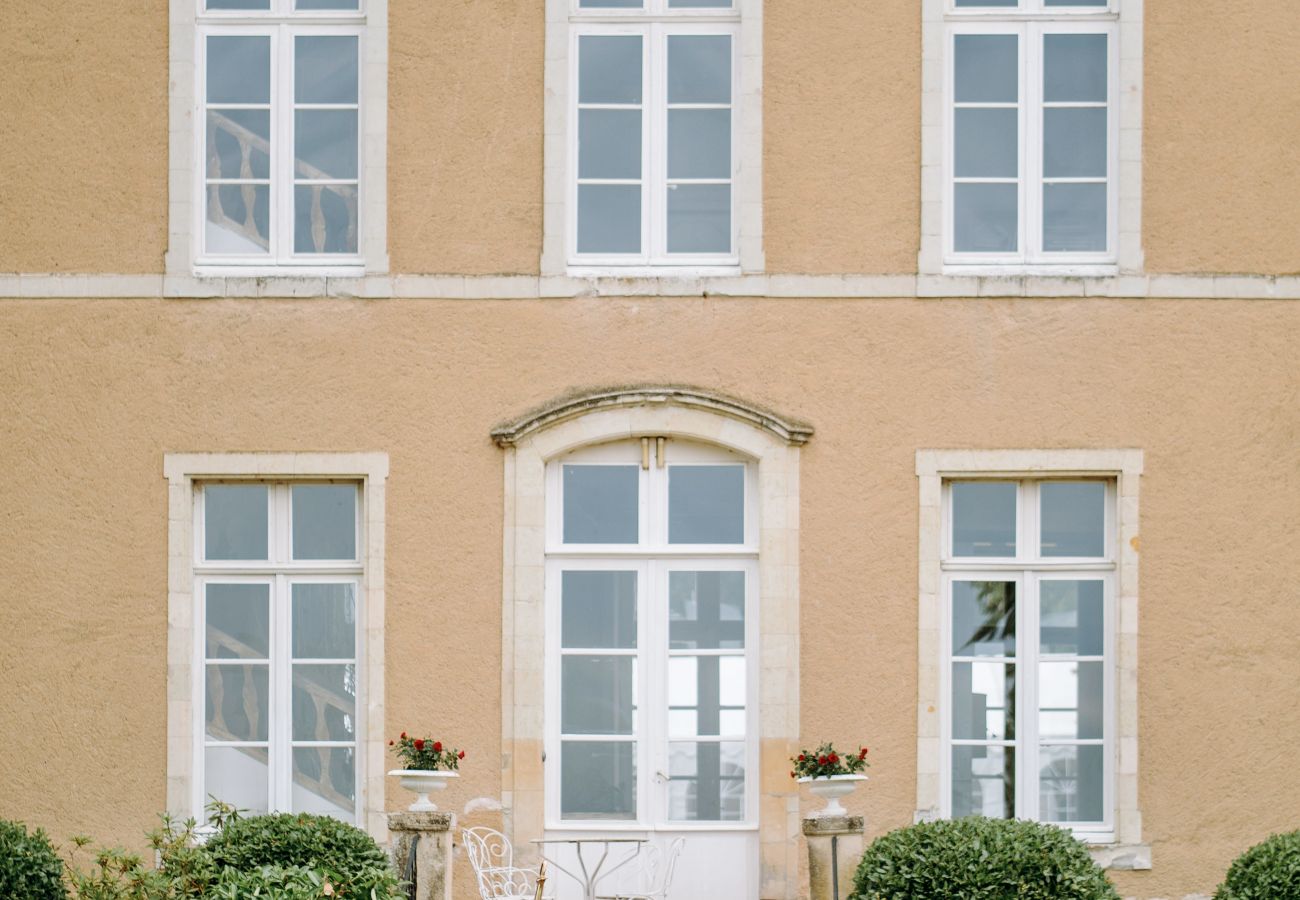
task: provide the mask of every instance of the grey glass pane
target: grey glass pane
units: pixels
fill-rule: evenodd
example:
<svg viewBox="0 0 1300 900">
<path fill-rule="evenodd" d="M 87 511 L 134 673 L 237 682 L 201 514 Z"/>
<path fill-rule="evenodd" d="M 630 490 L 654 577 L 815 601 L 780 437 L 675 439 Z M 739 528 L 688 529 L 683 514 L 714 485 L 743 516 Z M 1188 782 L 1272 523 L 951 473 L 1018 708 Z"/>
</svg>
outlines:
<svg viewBox="0 0 1300 900">
<path fill-rule="evenodd" d="M 357 623 L 355 585 L 351 583 L 294 583 L 292 587 L 292 642 L 294 659 L 349 659 L 355 657 L 356 627 Z"/>
<path fill-rule="evenodd" d="M 206 0 L 206 10 L 270 10 L 270 0 Z"/>
<path fill-rule="evenodd" d="M 1018 7 L 1021 0 L 955 0 L 955 7 L 960 8 L 995 8 Z"/>
<path fill-rule="evenodd" d="M 349 747 L 294 747 L 292 754 L 293 763 L 292 812 L 326 815 L 348 822 L 355 820 L 355 793 L 356 789 L 355 750 Z"/>
<path fill-rule="evenodd" d="M 720 8 L 729 9 L 733 8 L 733 0 L 669 0 L 668 5 L 669 8 Z"/>
<path fill-rule="evenodd" d="M 673 821 L 735 821 L 744 819 L 745 769 L 745 746 L 743 742 L 670 742 L 669 750 L 668 818 Z"/>
<path fill-rule="evenodd" d="M 974 815 L 992 818 L 1013 818 L 1015 813 L 1015 755 L 1011 748 L 991 746 L 953 746 L 952 751 L 952 817 L 957 818 Z"/>
<path fill-rule="evenodd" d="M 269 179 L 270 123 L 270 110 L 239 110 L 209 110 L 207 114 L 206 147 L 208 177 L 226 179 Z"/>
<path fill-rule="evenodd" d="M 954 249 L 958 252 L 1016 252 L 1018 248 L 1018 185 L 1010 183 L 986 184 L 961 183 L 954 186 Z"/>
<path fill-rule="evenodd" d="M 266 560 L 268 556 L 268 490 L 266 485 L 254 484 L 250 485 L 207 485 L 204 489 L 204 514 L 205 558 L 209 560 Z"/>
<path fill-rule="evenodd" d="M 1099 656 L 1104 654 L 1104 587 L 1102 581 L 1046 580 L 1040 583 L 1040 649 L 1043 654 L 1064 654 L 1086 656 Z"/>
<path fill-rule="evenodd" d="M 669 730 L 672 737 L 716 736 L 743 737 L 746 733 L 746 659 L 742 656 L 674 656 L 669 658 L 668 675 Z"/>
<path fill-rule="evenodd" d="M 671 649 L 742 649 L 745 645 L 745 573 L 737 571 L 672 571 L 669 580 L 669 636 Z"/>
<path fill-rule="evenodd" d="M 1016 652 L 1016 603 L 1014 582 L 986 582 L 954 581 L 952 587 L 952 631 L 954 656 L 1013 656 Z"/>
<path fill-rule="evenodd" d="M 669 466 L 669 544 L 740 544 L 744 542 L 745 490 L 745 467 L 741 465 L 717 465 L 713 466 Z"/>
<path fill-rule="evenodd" d="M 954 173 L 956 177 L 1013 178 L 1018 176 L 1020 148 L 1018 130 L 1018 110 L 1013 108 L 959 108 L 954 111 Z"/>
<path fill-rule="evenodd" d="M 563 741 L 561 748 L 561 815 L 562 819 L 603 819 L 620 820 L 636 818 L 635 742 L 583 742 Z"/>
<path fill-rule="evenodd" d="M 699 184 L 668 185 L 668 251 L 674 253 L 729 253 L 731 249 L 731 185 Z"/>
<path fill-rule="evenodd" d="M 579 39 L 579 103 L 628 104 L 640 104 L 642 100 L 642 38 L 637 35 L 581 35 Z"/>
<path fill-rule="evenodd" d="M 1044 178 L 1107 177 L 1107 110 L 1103 108 L 1046 108 L 1044 112 Z"/>
<path fill-rule="evenodd" d="M 573 735 L 629 735 L 633 733 L 636 705 L 636 659 L 632 656 L 563 656 L 561 666 L 561 729 L 563 733 Z"/>
<path fill-rule="evenodd" d="M 295 37 L 294 95 L 296 103 L 358 103 L 358 38 L 354 36 L 330 36 L 315 35 Z"/>
<path fill-rule="evenodd" d="M 1044 226 L 1043 242 L 1044 250 L 1050 252 L 1104 252 L 1107 248 L 1107 185 L 1103 183 L 1044 184 Z"/>
<path fill-rule="evenodd" d="M 567 649 L 583 648 L 634 649 L 637 645 L 637 573 L 632 571 L 564 571 L 562 577 L 561 646 Z"/>
<path fill-rule="evenodd" d="M 1044 101 L 1049 102 L 1106 102 L 1108 98 L 1107 34 L 1049 34 L 1044 36 Z"/>
<path fill-rule="evenodd" d="M 1016 668 L 1014 664 L 995 662 L 956 662 L 952 664 L 953 738 L 959 740 L 1014 740 L 1015 734 Z"/>
<path fill-rule="evenodd" d="M 1110 0 L 1044 0 L 1044 7 L 1106 7 Z"/>
<path fill-rule="evenodd" d="M 205 802 L 209 795 L 236 807 L 242 812 L 261 814 L 268 812 L 268 752 L 266 748 L 244 747 L 235 748 L 221 747 L 209 747 L 205 749 L 204 786 Z"/>
<path fill-rule="evenodd" d="M 614 544 L 634 544 L 638 542 L 639 526 L 639 468 L 635 465 L 564 465 L 563 470 L 563 539 L 565 543 Z"/>
<path fill-rule="evenodd" d="M 353 185 L 297 185 L 294 192 L 295 204 L 295 253 L 357 253 L 357 187 Z"/>
<path fill-rule="evenodd" d="M 1017 486 L 1014 482 L 973 481 L 952 483 L 953 531 L 953 556 L 1014 557 L 1016 553 L 1016 520 Z"/>
<path fill-rule="evenodd" d="M 641 202 L 642 190 L 640 185 L 585 185 L 578 186 L 578 253 L 639 253 L 641 249 Z"/>
<path fill-rule="evenodd" d="M 673 179 L 729 179 L 732 174 L 731 131 L 731 111 L 727 109 L 669 109 L 668 114 L 668 178 Z"/>
<path fill-rule="evenodd" d="M 668 103 L 704 103 L 731 104 L 731 37 L 726 35 L 673 35 L 668 38 Z"/>
<path fill-rule="evenodd" d="M 208 664 L 205 668 L 205 734 L 212 741 L 264 741 L 268 740 L 269 700 L 269 670 L 267 665 Z"/>
<path fill-rule="evenodd" d="M 637 110 L 582 109 L 579 112 L 579 135 L 578 174 L 580 178 L 637 179 L 641 178 L 642 152 L 642 112 Z"/>
<path fill-rule="evenodd" d="M 359 10 L 358 0 L 296 0 L 296 9 L 301 10 Z"/>
<path fill-rule="evenodd" d="M 1098 745 L 1081 746 L 1045 746 L 1040 749 L 1040 820 L 1047 822 L 1099 822 L 1104 820 L 1104 748 Z"/>
<path fill-rule="evenodd" d="M 1043 556 L 1064 557 L 1105 557 L 1105 508 L 1106 484 L 1096 481 L 1084 482 L 1045 482 L 1040 487 L 1041 510 L 1041 552 Z"/>
<path fill-rule="evenodd" d="M 356 537 L 356 512 L 357 490 L 353 484 L 321 484 L 317 485 L 296 485 L 292 486 L 293 556 L 294 560 L 352 560 L 357 558 Z"/>
<path fill-rule="evenodd" d="M 1042 739 L 1101 739 L 1104 731 L 1104 664 L 1100 662 L 1040 662 L 1038 675 L 1039 733 Z"/>
<path fill-rule="evenodd" d="M 205 252 L 215 254 L 265 254 L 269 248 L 269 220 L 270 190 L 268 185 L 235 184 L 210 185 L 206 193 L 207 218 L 204 240 Z"/>
<path fill-rule="evenodd" d="M 332 665 L 308 665 L 293 665 L 292 706 L 292 738 L 296 741 L 354 741 L 356 737 L 356 705 L 357 695 L 356 668 L 354 664 Z"/>
<path fill-rule="evenodd" d="M 208 659 L 269 659 L 270 588 L 268 584 L 245 584 L 208 584 L 205 589 L 206 599 L 206 624 L 205 653 Z"/>
<path fill-rule="evenodd" d="M 1019 98 L 1019 66 L 1018 35 L 959 34 L 954 37 L 954 98 L 957 103 L 1017 103 Z"/>
<path fill-rule="evenodd" d="M 580 0 L 579 7 L 585 9 L 627 8 L 636 9 L 642 8 L 644 0 Z"/>
<path fill-rule="evenodd" d="M 208 36 L 207 41 L 206 89 L 208 103 L 270 103 L 270 38 L 266 36 Z"/>
<path fill-rule="evenodd" d="M 358 164 L 358 114 L 356 110 L 300 110 L 295 110 L 295 177 L 302 179 L 331 179 L 348 180 L 357 178 Z"/>
</svg>

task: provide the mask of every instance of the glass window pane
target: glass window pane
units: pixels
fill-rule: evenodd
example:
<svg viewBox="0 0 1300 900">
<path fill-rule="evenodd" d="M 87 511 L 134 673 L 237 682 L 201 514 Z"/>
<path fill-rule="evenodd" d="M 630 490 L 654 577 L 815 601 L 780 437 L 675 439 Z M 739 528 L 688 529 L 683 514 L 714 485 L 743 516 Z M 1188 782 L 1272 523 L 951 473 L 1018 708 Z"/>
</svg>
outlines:
<svg viewBox="0 0 1300 900">
<path fill-rule="evenodd" d="M 619 8 L 640 9 L 643 5 L 643 0 L 580 0 L 579 7 L 585 9 L 598 9 Z"/>
<path fill-rule="evenodd" d="M 1014 656 L 1016 652 L 1016 586 L 1014 582 L 986 582 L 954 581 L 952 587 L 952 631 L 954 656 Z"/>
<path fill-rule="evenodd" d="M 731 111 L 727 109 L 693 109 L 669 109 L 668 114 L 668 178 L 673 179 L 730 179 L 732 174 L 731 131 Z"/>
<path fill-rule="evenodd" d="M 1018 185 L 1011 183 L 984 184 L 962 183 L 954 185 L 954 248 L 956 252 L 989 253 L 997 252 L 1013 253 L 1018 251 Z"/>
<path fill-rule="evenodd" d="M 1103 108 L 1046 108 L 1044 112 L 1044 178 L 1103 178 L 1107 176 L 1107 110 Z"/>
<path fill-rule="evenodd" d="M 637 645 L 637 573 L 632 571 L 567 571 L 562 573 L 562 604 L 561 645 L 567 649 L 580 648 L 634 649 Z"/>
<path fill-rule="evenodd" d="M 733 4 L 732 0 L 669 0 L 668 4 L 668 8 L 718 8 L 729 9 L 733 8 Z"/>
<path fill-rule="evenodd" d="M 331 179 L 345 180 L 356 179 L 358 170 L 358 110 L 336 110 L 300 109 L 295 111 L 295 178 L 314 180 Z"/>
<path fill-rule="evenodd" d="M 207 212 L 204 239 L 205 253 L 225 255 L 240 254 L 249 255 L 265 255 L 269 249 L 269 222 L 270 190 L 268 185 L 234 184 L 209 185 L 206 195 Z"/>
<path fill-rule="evenodd" d="M 998 557 L 1015 557 L 1016 553 L 1017 484 L 1013 482 L 970 481 L 952 483 L 953 556 Z"/>
<path fill-rule="evenodd" d="M 642 190 L 640 185 L 596 185 L 584 184 L 578 186 L 578 253 L 641 253 L 641 206 Z"/>
<path fill-rule="evenodd" d="M 561 665 L 561 731 L 566 734 L 614 734 L 629 735 L 633 733 L 636 705 L 636 659 L 632 656 L 564 656 Z"/>
<path fill-rule="evenodd" d="M 955 0 L 955 6 L 958 8 L 1014 8 L 1019 6 L 1021 0 Z"/>
<path fill-rule="evenodd" d="M 957 108 L 955 112 L 954 173 L 956 177 L 1013 178 L 1019 175 L 1019 159 L 1018 110 L 1014 108 Z"/>
<path fill-rule="evenodd" d="M 1040 487 L 1042 528 L 1041 552 L 1044 557 L 1105 557 L 1105 509 L 1106 485 L 1101 482 L 1087 482 L 1045 482 Z"/>
<path fill-rule="evenodd" d="M 668 103 L 698 103 L 731 104 L 731 37 L 726 35 L 673 35 L 668 38 Z"/>
<path fill-rule="evenodd" d="M 717 466 L 669 466 L 669 543 L 740 544 L 744 542 L 745 488 L 745 467 L 741 465 Z"/>
<path fill-rule="evenodd" d="M 579 39 L 579 103 L 624 104 L 640 104 L 642 100 L 642 38 L 637 35 L 581 35 Z"/>
<path fill-rule="evenodd" d="M 204 794 L 213 796 L 250 814 L 263 814 L 269 811 L 268 794 L 268 752 L 266 748 L 243 747 L 208 747 L 205 751 Z"/>
<path fill-rule="evenodd" d="M 355 185 L 316 185 L 297 185 L 294 192 L 295 212 L 295 253 L 357 253 L 357 189 Z"/>
<path fill-rule="evenodd" d="M 355 485 L 295 485 L 291 488 L 293 527 L 293 557 L 297 560 L 353 560 L 357 558 L 356 537 L 356 513 L 357 491 Z"/>
<path fill-rule="evenodd" d="M 745 746 L 743 742 L 670 742 L 669 749 L 668 819 L 675 821 L 735 821 L 744 819 L 745 767 Z"/>
<path fill-rule="evenodd" d="M 1101 739 L 1104 731 L 1104 662 L 1041 662 L 1039 666 L 1039 732 L 1042 739 Z"/>
<path fill-rule="evenodd" d="M 563 530 L 565 543 L 590 543 L 594 544 L 637 543 L 639 531 L 639 468 L 634 465 L 564 465 L 563 470 Z"/>
<path fill-rule="evenodd" d="M 268 560 L 268 487 L 261 484 L 244 485 L 209 485 L 204 488 L 204 530 L 205 558 L 209 560 Z"/>
<path fill-rule="evenodd" d="M 294 583 L 292 587 L 292 633 L 293 657 L 301 659 L 331 658 L 336 659 L 349 659 L 355 657 L 356 609 L 355 585 L 351 583 Z"/>
<path fill-rule="evenodd" d="M 1011 748 L 991 746 L 953 746 L 952 751 L 952 814 L 954 818 L 976 815 L 992 818 L 1013 818 L 1015 813 L 1015 754 Z"/>
<path fill-rule="evenodd" d="M 1040 818 L 1047 822 L 1099 822 L 1104 820 L 1104 751 L 1102 745 L 1082 746 L 1045 746 L 1040 749 Z"/>
<path fill-rule="evenodd" d="M 669 574 L 669 621 L 671 649 L 742 649 L 745 645 L 745 573 L 737 571 L 674 571 Z"/>
<path fill-rule="evenodd" d="M 269 659 L 269 646 L 270 588 L 268 584 L 245 584 L 208 584 L 205 589 L 206 599 L 206 623 L 205 653 L 208 659 Z"/>
<path fill-rule="evenodd" d="M 219 10 L 270 10 L 270 0 L 207 0 L 206 9 L 210 11 Z"/>
<path fill-rule="evenodd" d="M 291 808 L 292 812 L 326 815 L 345 821 L 355 821 L 355 750 L 350 747 L 294 747 L 292 752 L 293 766 L 293 779 Z"/>
<path fill-rule="evenodd" d="M 956 103 L 1017 103 L 1019 96 L 1019 68 L 1018 35 L 959 34 L 954 37 L 954 98 Z"/>
<path fill-rule="evenodd" d="M 314 35 L 295 37 L 294 95 L 296 103 L 339 103 L 350 104 L 358 102 L 358 38 L 354 36 L 330 36 Z"/>
<path fill-rule="evenodd" d="M 579 116 L 578 178 L 640 179 L 642 163 L 642 111 L 633 109 L 580 109 Z"/>
<path fill-rule="evenodd" d="M 1044 36 L 1044 101 L 1049 102 L 1108 102 L 1107 46 L 1109 37 L 1105 34 L 1049 34 Z"/>
<path fill-rule="evenodd" d="M 743 656 L 675 656 L 669 658 L 668 679 L 669 726 L 672 737 L 716 736 L 743 737 L 745 733 L 746 662 Z"/>
<path fill-rule="evenodd" d="M 359 9 L 358 0 L 296 0 L 296 10 L 341 10 L 350 11 Z"/>
<path fill-rule="evenodd" d="M 356 704 L 357 694 L 356 669 L 353 664 L 337 665 L 309 665 L 293 665 L 292 708 L 292 738 L 296 741 L 354 741 L 356 737 Z"/>
<path fill-rule="evenodd" d="M 1064 654 L 1086 656 L 1099 656 L 1104 654 L 1104 586 L 1101 581 L 1045 580 L 1040 583 L 1041 610 L 1040 615 L 1040 649 L 1043 654 Z"/>
<path fill-rule="evenodd" d="M 270 38 L 266 36 L 208 36 L 207 41 L 206 90 L 208 103 L 270 103 Z"/>
<path fill-rule="evenodd" d="M 269 179 L 270 129 L 270 110 L 230 109 L 232 110 L 208 110 L 206 135 L 207 177 L 217 179 Z"/>
<path fill-rule="evenodd" d="M 247 665 L 208 664 L 206 668 L 205 691 L 205 733 L 210 741 L 266 741 L 268 737 L 269 695 L 269 670 L 266 664 Z"/>
<path fill-rule="evenodd" d="M 684 184 L 668 186 L 668 251 L 674 253 L 731 253 L 731 187 L 724 184 Z"/>
<path fill-rule="evenodd" d="M 565 819 L 636 819 L 635 742 L 586 742 L 564 741 L 561 747 L 561 817 Z"/>
<path fill-rule="evenodd" d="M 959 740 L 1014 740 L 1015 734 L 1016 668 L 1014 664 L 995 662 L 957 662 L 952 665 L 953 738 Z"/>
<path fill-rule="evenodd" d="M 1107 248 L 1107 184 L 1044 184 L 1044 250 L 1050 252 L 1105 252 Z"/>
</svg>

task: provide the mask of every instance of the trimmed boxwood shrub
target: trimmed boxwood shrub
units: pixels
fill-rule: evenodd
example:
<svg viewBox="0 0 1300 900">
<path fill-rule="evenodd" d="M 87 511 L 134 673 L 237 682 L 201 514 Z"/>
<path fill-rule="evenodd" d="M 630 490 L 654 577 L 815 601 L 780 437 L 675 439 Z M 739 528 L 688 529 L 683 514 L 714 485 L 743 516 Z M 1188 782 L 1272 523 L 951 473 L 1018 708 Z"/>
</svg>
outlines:
<svg viewBox="0 0 1300 900">
<path fill-rule="evenodd" d="M 1031 822 L 974 817 L 917 824 L 891 832 L 874 841 L 864 854 L 856 874 L 852 900 L 1120 900 L 1117 893 L 1084 844 L 1063 829 Z"/>
<path fill-rule="evenodd" d="M 43 831 L 39 829 L 29 834 L 24 824 L 0 819 L 0 898 L 21 898 L 25 900 L 66 900 L 66 891 L 62 880 L 63 863 Z"/>
<path fill-rule="evenodd" d="M 1229 869 L 1224 884 L 1220 885 L 1215 894 L 1215 900 L 1300 900 L 1300 830 L 1288 833 L 1275 835 L 1249 849 L 1235 860 Z"/>
</svg>

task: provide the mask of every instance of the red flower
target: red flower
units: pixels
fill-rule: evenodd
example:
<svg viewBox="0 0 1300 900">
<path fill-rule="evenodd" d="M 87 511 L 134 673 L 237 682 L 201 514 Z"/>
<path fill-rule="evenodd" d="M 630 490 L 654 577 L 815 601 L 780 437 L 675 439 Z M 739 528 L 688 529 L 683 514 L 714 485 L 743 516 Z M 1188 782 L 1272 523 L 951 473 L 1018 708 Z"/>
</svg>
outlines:
<svg viewBox="0 0 1300 900">
<path fill-rule="evenodd" d="M 805 754 L 800 753 L 798 757 L 798 761 L 802 762 L 806 760 L 806 758 Z"/>
<path fill-rule="evenodd" d="M 828 762 L 828 758 L 824 755 L 818 757 L 818 764 L 825 766 Z"/>
<path fill-rule="evenodd" d="M 834 764 L 838 764 L 839 760 L 837 754 L 833 753 L 829 755 L 829 759 L 830 763 Z"/>
<path fill-rule="evenodd" d="M 792 771 L 791 770 L 790 775 L 793 779 L 797 777 L 796 772 Z"/>
<path fill-rule="evenodd" d="M 868 748 L 862 747 L 859 754 L 859 759 L 865 759 L 868 752 Z"/>
<path fill-rule="evenodd" d="M 400 739 L 404 740 L 407 739 L 407 733 L 403 731 L 400 736 Z"/>
<path fill-rule="evenodd" d="M 422 739 L 416 739 L 414 742 L 414 746 L 417 751 L 423 751 L 426 742 Z"/>
<path fill-rule="evenodd" d="M 463 750 L 458 752 L 457 757 L 459 759 L 464 759 L 465 757 L 465 750 L 464 752 Z"/>
<path fill-rule="evenodd" d="M 443 747 L 441 741 L 435 741 L 433 745 L 433 750 L 436 754 L 442 752 Z"/>
<path fill-rule="evenodd" d="M 395 741 L 391 740 L 388 743 L 389 747 L 394 746 Z"/>
</svg>

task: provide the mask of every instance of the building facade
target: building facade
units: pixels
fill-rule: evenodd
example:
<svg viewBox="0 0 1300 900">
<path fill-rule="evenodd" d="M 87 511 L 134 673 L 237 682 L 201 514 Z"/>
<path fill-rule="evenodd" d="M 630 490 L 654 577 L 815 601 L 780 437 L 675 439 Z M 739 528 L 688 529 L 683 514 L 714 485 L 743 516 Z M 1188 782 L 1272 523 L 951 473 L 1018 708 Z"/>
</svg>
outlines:
<svg viewBox="0 0 1300 900">
<path fill-rule="evenodd" d="M 1172 0 L 824 0 L 778 4 L 752 0 L 175 0 L 150 6 L 119 1 L 17 8 L 0 34 L 5 142 L 0 142 L 0 437 L 2 534 L 0 815 L 133 846 L 161 810 L 199 817 L 210 794 L 250 809 L 325 811 L 386 837 L 384 813 L 404 806 L 386 744 L 401 731 L 434 733 L 468 752 L 445 806 L 514 839 L 609 833 L 686 841 L 682 897 L 798 898 L 808 890 L 799 820 L 816 805 L 790 778 L 788 757 L 823 740 L 870 745 L 871 780 L 848 801 L 873 836 L 920 819 L 977 814 L 1053 821 L 1091 843 L 1124 896 L 1149 900 L 1210 894 L 1237 853 L 1299 823 L 1300 661 L 1300 352 L 1300 160 L 1294 145 L 1300 11 L 1279 0 L 1190 8 Z"/>
</svg>

